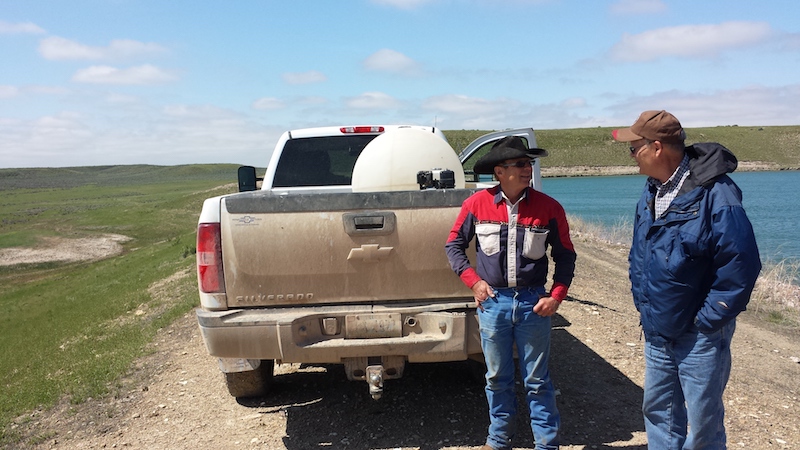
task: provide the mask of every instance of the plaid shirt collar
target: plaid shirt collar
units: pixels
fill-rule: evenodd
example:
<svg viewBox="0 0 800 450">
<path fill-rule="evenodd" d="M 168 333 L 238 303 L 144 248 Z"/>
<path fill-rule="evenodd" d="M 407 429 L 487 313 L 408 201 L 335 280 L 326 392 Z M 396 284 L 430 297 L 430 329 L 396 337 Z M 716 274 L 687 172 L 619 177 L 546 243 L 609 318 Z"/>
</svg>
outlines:
<svg viewBox="0 0 800 450">
<path fill-rule="evenodd" d="M 677 196 L 684 182 L 688 177 L 690 173 L 689 164 L 689 156 L 685 154 L 683 159 L 670 178 L 664 183 L 660 185 L 659 181 L 651 177 L 648 181 L 657 188 L 655 200 L 655 218 L 661 217 L 669 207 L 672 202 Z"/>
</svg>

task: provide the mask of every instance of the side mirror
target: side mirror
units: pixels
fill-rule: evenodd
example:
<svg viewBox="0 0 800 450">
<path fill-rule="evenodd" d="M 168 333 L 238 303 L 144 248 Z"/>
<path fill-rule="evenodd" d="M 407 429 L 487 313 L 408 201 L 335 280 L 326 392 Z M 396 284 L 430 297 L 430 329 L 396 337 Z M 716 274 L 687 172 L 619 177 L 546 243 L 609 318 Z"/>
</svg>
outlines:
<svg viewBox="0 0 800 450">
<path fill-rule="evenodd" d="M 256 171 L 255 167 L 251 166 L 240 166 L 238 169 L 238 184 L 239 192 L 252 191 L 257 190 L 257 181 L 261 181 L 264 179 L 256 176 Z"/>
</svg>

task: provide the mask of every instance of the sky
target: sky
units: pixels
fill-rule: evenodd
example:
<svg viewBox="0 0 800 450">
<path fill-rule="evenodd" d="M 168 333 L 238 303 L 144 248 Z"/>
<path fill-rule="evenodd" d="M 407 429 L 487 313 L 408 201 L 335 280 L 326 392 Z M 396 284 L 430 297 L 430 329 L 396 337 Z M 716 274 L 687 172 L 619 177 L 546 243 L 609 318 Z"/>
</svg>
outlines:
<svg viewBox="0 0 800 450">
<path fill-rule="evenodd" d="M 796 0 L 495 0 L 207 0 L 0 0 L 0 168 L 95 166 L 99 165 L 229 163 L 265 166 L 279 134 L 291 129 L 335 125 L 405 124 L 435 126 L 444 130 L 525 128 L 546 129 L 630 126 L 643 110 L 665 109 L 676 115 L 685 127 L 800 125 L 800 3 Z"/>
</svg>

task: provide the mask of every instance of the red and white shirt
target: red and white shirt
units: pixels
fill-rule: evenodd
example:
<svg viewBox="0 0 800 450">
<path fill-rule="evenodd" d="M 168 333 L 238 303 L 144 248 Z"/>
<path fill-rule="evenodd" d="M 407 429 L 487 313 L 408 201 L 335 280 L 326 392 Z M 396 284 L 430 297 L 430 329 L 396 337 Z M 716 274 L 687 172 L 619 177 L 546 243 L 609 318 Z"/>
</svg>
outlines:
<svg viewBox="0 0 800 450">
<path fill-rule="evenodd" d="M 555 265 L 551 296 L 562 301 L 574 276 L 576 254 L 569 236 L 569 229 L 564 210 L 556 200 L 531 188 L 527 188 L 519 201 L 511 205 L 498 186 L 477 192 L 464 201 L 458 217 L 449 235 L 445 248 L 451 267 L 469 288 L 482 279 L 494 288 L 515 287 L 537 287 L 545 285 L 548 272 L 547 246 Z M 475 237 L 477 240 L 477 256 L 476 267 L 472 267 L 465 251 Z"/>
</svg>

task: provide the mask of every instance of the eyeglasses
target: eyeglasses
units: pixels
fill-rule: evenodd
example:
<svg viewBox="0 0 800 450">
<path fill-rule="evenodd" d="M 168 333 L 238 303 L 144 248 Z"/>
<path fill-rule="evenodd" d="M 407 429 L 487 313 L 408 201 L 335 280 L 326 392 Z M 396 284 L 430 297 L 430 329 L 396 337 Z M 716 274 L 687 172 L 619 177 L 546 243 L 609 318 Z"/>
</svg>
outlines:
<svg viewBox="0 0 800 450">
<path fill-rule="evenodd" d="M 520 168 L 524 168 L 533 165 L 534 161 L 535 160 L 523 161 L 525 160 L 521 160 L 519 161 L 514 162 L 516 163 L 504 164 L 498 164 L 501 166 L 505 168 L 513 167 Z"/>
<path fill-rule="evenodd" d="M 641 148 L 652 143 L 654 141 L 647 140 L 645 143 L 637 147 L 631 146 L 629 148 L 631 155 L 633 155 Z"/>
</svg>

